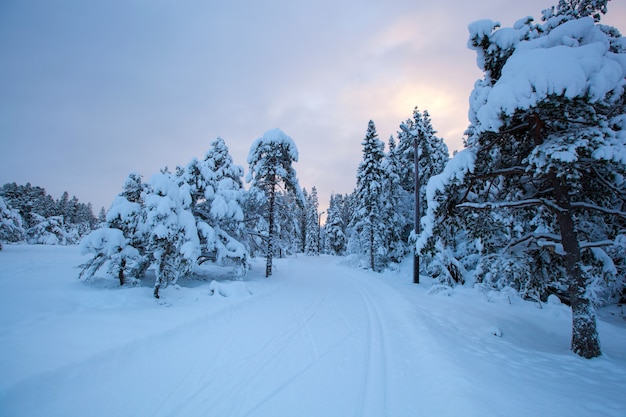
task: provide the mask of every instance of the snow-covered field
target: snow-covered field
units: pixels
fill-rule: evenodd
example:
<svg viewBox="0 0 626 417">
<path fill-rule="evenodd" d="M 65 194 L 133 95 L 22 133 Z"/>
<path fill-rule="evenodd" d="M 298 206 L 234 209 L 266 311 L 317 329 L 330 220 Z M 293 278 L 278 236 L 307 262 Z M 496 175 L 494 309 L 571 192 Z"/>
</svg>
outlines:
<svg viewBox="0 0 626 417">
<path fill-rule="evenodd" d="M 569 352 L 570 314 L 567 306 L 554 303 L 541 305 L 522 301 L 511 295 L 463 288 L 431 292 L 429 279 L 418 286 L 411 283 L 410 264 L 380 275 L 348 266 L 345 258 L 303 257 L 276 260 L 274 277 L 263 279 L 263 260 L 258 260 L 244 282 L 227 281 L 223 276 L 203 276 L 163 290 L 163 301 L 153 299 L 151 280 L 131 288 L 118 288 L 114 279 L 101 277 L 86 283 L 78 281 L 78 265 L 85 260 L 76 247 L 6 245 L 0 256 L 0 416 L 108 416 L 394 416 L 626 416 L 626 321 L 618 308 L 599 311 L 599 328 L 604 356 L 589 361 Z"/>
</svg>

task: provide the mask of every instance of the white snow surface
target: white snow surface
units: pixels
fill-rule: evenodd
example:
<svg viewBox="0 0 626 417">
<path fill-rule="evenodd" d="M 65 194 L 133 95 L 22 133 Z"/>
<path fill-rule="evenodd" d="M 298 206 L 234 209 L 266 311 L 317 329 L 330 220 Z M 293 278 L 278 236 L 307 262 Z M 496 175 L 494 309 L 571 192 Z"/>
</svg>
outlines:
<svg viewBox="0 0 626 417">
<path fill-rule="evenodd" d="M 78 265 L 86 260 L 77 247 L 6 245 L 0 256 L 0 416 L 27 417 L 116 416 L 317 416 L 626 416 L 626 321 L 618 307 L 600 311 L 598 324 L 604 356 L 588 361 L 569 352 L 570 309 L 554 299 L 543 305 L 522 301 L 511 292 L 494 293 L 480 288 L 460 288 L 431 292 L 432 280 L 424 276 L 420 285 L 411 284 L 410 261 L 382 274 L 357 269 L 344 259 L 325 256 L 277 259 L 272 277 L 263 279 L 263 260 L 256 259 L 245 281 L 230 281 L 216 268 L 163 290 L 160 302 L 152 298 L 152 278 L 134 287 L 120 288 L 114 278 L 100 275 L 85 283 L 78 280 Z"/>
</svg>

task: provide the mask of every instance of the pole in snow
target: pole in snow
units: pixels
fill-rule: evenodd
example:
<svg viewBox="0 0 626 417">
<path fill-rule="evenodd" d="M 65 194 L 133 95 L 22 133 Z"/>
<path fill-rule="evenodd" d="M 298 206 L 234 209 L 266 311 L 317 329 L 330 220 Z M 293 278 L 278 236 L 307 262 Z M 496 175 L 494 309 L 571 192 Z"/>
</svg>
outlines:
<svg viewBox="0 0 626 417">
<path fill-rule="evenodd" d="M 418 133 L 410 130 L 405 124 L 401 124 L 400 128 L 405 132 L 413 137 L 414 157 L 414 195 L 415 199 L 414 216 L 414 233 L 416 237 L 420 234 L 420 190 L 419 167 L 418 144 Z M 413 247 L 414 254 L 413 265 L 413 281 L 415 284 L 419 284 L 419 280 L 420 262 L 419 255 Z"/>
</svg>

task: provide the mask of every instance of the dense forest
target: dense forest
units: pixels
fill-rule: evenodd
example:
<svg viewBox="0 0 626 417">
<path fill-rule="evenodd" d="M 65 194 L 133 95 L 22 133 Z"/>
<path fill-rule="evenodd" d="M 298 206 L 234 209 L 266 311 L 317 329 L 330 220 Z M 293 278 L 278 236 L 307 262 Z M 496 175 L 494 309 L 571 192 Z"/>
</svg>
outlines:
<svg viewBox="0 0 626 417">
<path fill-rule="evenodd" d="M 70 198 L 68 192 L 64 192 L 60 199 L 56 200 L 46 192 L 44 188 L 28 184 L 19 186 L 15 183 L 8 183 L 0 187 L 0 242 L 25 242 L 31 244 L 77 244 L 81 238 L 99 226 L 99 220 L 95 217 L 90 203 L 82 203 L 75 197 Z M 101 219 L 104 213 L 100 213 Z"/>
</svg>

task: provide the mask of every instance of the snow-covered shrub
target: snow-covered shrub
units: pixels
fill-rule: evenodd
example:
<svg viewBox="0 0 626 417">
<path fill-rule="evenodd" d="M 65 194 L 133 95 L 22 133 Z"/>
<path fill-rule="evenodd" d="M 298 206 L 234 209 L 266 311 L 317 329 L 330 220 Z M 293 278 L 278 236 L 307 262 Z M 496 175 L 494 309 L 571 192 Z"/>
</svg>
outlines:
<svg viewBox="0 0 626 417">
<path fill-rule="evenodd" d="M 80 266 L 82 269 L 78 277 L 86 280 L 94 276 L 97 271 L 106 264 L 108 264 L 107 272 L 119 279 L 120 285 L 124 285 L 129 277 L 133 277 L 128 272 L 137 270 L 136 264 L 142 260 L 138 250 L 128 244 L 128 240 L 120 229 L 110 228 L 102 228 L 94 231 L 82 239 L 80 243 L 81 254 L 85 255 L 88 254 L 93 255 L 91 259 Z"/>
</svg>

